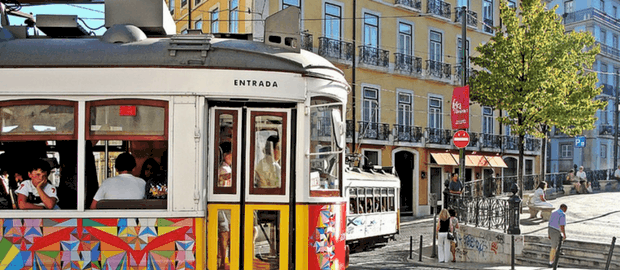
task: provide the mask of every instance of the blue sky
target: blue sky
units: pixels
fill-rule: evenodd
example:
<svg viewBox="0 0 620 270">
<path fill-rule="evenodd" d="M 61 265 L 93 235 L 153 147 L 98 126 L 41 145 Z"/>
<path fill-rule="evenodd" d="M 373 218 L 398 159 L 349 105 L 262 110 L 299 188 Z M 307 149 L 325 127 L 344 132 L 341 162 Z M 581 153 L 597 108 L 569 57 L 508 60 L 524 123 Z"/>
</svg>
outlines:
<svg viewBox="0 0 620 270">
<path fill-rule="evenodd" d="M 96 28 L 104 25 L 104 4 L 86 4 L 84 5 L 64 4 L 62 5 L 51 5 L 29 6 L 23 6 L 20 11 L 27 13 L 32 13 L 35 17 L 39 14 L 52 14 L 71 15 L 75 15 L 84 20 L 89 27 Z M 23 25 L 24 19 L 17 17 L 10 17 L 10 23 L 14 25 Z M 102 35 L 105 31 L 105 28 L 102 28 L 94 32 L 98 35 Z M 90 30 L 86 26 L 85 29 Z"/>
</svg>

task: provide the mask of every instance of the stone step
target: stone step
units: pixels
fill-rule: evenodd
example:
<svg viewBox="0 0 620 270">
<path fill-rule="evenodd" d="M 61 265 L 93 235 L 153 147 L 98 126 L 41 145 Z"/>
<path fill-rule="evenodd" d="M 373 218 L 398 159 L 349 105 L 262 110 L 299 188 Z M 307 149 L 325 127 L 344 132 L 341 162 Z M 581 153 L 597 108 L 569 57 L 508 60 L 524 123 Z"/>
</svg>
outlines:
<svg viewBox="0 0 620 270">
<path fill-rule="evenodd" d="M 597 259 L 585 256 L 572 256 L 567 254 L 560 256 L 559 264 L 563 266 L 578 267 L 596 269 L 604 269 L 606 265 L 606 259 Z M 535 260 L 542 264 L 548 264 L 549 258 L 549 251 L 543 252 L 539 251 L 527 250 L 524 249 L 522 253 L 518 258 L 526 258 L 531 260 Z M 620 269 L 620 262 L 616 261 L 612 261 L 610 264 L 610 269 Z"/>
<path fill-rule="evenodd" d="M 562 248 L 572 248 L 584 250 L 601 252 L 607 255 L 611 247 L 611 238 L 609 244 L 592 242 L 579 241 L 569 240 L 563 241 Z M 524 241 L 526 246 L 531 243 L 540 244 L 545 244 L 550 246 L 550 240 L 548 237 L 532 236 L 524 236 Z M 619 254 L 620 251 L 616 246 L 614 254 L 614 257 Z"/>
<path fill-rule="evenodd" d="M 548 261 L 534 259 L 528 258 L 519 257 L 515 258 L 515 265 L 520 266 L 532 266 L 537 267 L 535 266 L 544 267 L 548 267 Z M 596 269 L 596 268 L 580 266 L 576 265 L 569 265 L 565 263 L 558 263 L 558 267 L 561 268 L 568 268 L 576 270 L 579 269 L 585 269 L 589 270 L 592 269 Z M 604 269 L 604 266 L 603 268 L 600 269 Z"/>
<path fill-rule="evenodd" d="M 594 259 L 607 260 L 609 252 L 609 250 L 595 250 L 565 246 L 563 244 L 562 249 L 565 255 L 577 257 L 585 257 Z M 550 245 L 547 243 L 525 243 L 524 250 L 539 252 L 543 253 L 546 252 L 548 253 L 550 250 Z M 620 263 L 620 255 L 615 251 L 611 261 Z"/>
</svg>

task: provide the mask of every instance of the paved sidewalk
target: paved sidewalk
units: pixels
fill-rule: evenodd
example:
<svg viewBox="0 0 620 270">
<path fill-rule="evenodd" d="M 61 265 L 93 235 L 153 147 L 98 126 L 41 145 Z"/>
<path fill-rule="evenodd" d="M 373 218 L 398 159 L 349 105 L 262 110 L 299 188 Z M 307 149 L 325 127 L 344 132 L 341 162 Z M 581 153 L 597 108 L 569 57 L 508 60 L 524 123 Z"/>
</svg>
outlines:
<svg viewBox="0 0 620 270">
<path fill-rule="evenodd" d="M 590 194 L 576 194 L 559 197 L 548 201 L 557 209 L 563 203 L 568 205 L 566 233 L 569 240 L 611 244 L 612 236 L 620 237 L 620 208 L 617 203 L 620 198 L 620 191 L 609 191 Z M 447 263 L 438 263 L 436 258 L 431 258 L 426 254 L 431 254 L 431 246 L 425 246 L 423 252 L 423 261 L 419 262 L 419 254 L 414 251 L 414 258 L 407 260 L 416 266 L 452 269 L 512 269 L 509 262 L 505 264 L 490 264 L 465 262 Z M 539 213 L 537 218 L 529 218 L 530 214 L 526 212 L 520 216 L 520 227 L 523 235 L 547 236 L 547 230 L 548 222 L 542 220 Z M 401 226 L 413 226 L 417 223 L 432 221 L 433 216 L 417 217 L 401 217 Z M 547 267 L 520 266 L 516 265 L 514 269 L 523 270 L 552 269 Z M 556 269 L 580 269 L 578 268 L 564 268 L 560 267 Z"/>
</svg>

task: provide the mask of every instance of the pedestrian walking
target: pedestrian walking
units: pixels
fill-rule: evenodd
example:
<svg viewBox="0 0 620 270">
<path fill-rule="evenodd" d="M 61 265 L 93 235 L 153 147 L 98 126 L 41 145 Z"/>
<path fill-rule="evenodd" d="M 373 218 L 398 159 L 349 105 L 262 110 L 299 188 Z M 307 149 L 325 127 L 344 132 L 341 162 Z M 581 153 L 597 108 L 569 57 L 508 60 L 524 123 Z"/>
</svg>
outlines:
<svg viewBox="0 0 620 270">
<path fill-rule="evenodd" d="M 439 222 L 436 228 L 436 236 L 438 240 L 438 257 L 439 263 L 443 263 L 447 262 L 448 257 L 450 253 L 450 241 L 448 240 L 448 236 L 450 229 L 450 216 L 448 210 L 444 208 L 441 211 L 439 215 Z"/>
<path fill-rule="evenodd" d="M 448 210 L 450 217 L 450 231 L 452 234 L 454 238 L 450 243 L 450 251 L 452 255 L 452 262 L 456 262 L 456 249 L 458 246 L 458 236 L 459 222 L 457 217 L 456 216 L 456 212 L 453 208 Z"/>
<path fill-rule="evenodd" d="M 548 227 L 548 236 L 551 241 L 551 248 L 549 258 L 549 267 L 553 267 L 553 263 L 555 262 L 556 251 L 562 254 L 561 252 L 556 250 L 560 242 L 566 239 L 565 227 L 566 223 L 566 219 L 565 214 L 567 210 L 567 205 L 561 204 L 558 210 L 555 211 L 551 214 Z"/>
</svg>

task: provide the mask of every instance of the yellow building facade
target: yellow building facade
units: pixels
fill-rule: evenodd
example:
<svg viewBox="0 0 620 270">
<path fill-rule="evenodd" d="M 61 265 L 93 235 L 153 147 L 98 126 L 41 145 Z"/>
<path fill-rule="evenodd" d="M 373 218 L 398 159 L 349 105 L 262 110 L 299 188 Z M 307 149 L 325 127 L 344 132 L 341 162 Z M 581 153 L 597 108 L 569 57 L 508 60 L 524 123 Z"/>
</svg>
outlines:
<svg viewBox="0 0 620 270">
<path fill-rule="evenodd" d="M 291 5 L 301 7 L 301 47 L 314 52 L 326 58 L 343 71 L 352 87 L 347 110 L 347 139 L 350 152 L 360 155 L 359 165 L 394 166 L 401 180 L 401 212 L 408 212 L 418 216 L 431 214 L 431 197 L 440 198 L 446 181 L 451 173 L 457 172 L 458 150 L 452 143 L 451 100 L 454 88 L 461 86 L 462 5 L 466 0 L 223 0 L 175 0 L 170 6 L 179 33 L 196 28 L 208 33 L 251 38 L 262 41 L 264 18 Z M 472 103 L 470 110 L 470 127 L 468 131 L 472 139 L 465 153 L 471 157 L 466 163 L 465 177 L 467 182 L 475 183 L 490 176 L 499 177 L 497 192 L 510 188 L 500 186 L 521 169 L 527 175 L 538 174 L 540 167 L 541 140 L 527 138 L 524 166 L 518 170 L 518 155 L 517 138 L 509 134 L 509 129 L 499 124 L 496 119 L 502 112 Z M 469 0 L 467 15 L 466 51 L 469 56 L 476 56 L 475 47 L 488 41 L 495 33 L 493 27 L 501 27 L 499 12 L 500 1 L 517 6 L 519 1 L 496 0 Z"/>
</svg>

